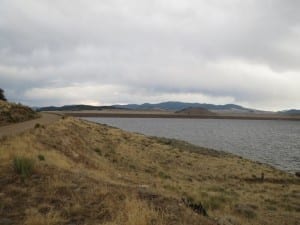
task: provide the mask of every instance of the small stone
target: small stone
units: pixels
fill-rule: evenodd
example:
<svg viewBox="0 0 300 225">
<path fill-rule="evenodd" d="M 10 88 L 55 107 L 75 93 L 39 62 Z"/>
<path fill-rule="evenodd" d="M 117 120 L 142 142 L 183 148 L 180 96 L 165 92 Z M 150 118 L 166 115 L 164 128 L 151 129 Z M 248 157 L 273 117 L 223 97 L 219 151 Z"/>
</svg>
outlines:
<svg viewBox="0 0 300 225">
<path fill-rule="evenodd" d="M 6 218 L 2 218 L 1 220 L 0 218 L 0 225 L 9 225 L 13 224 L 13 221 L 10 219 Z"/>
<path fill-rule="evenodd" d="M 145 188 L 143 189 L 149 188 L 149 185 L 143 184 L 138 185 L 139 188 Z"/>
<path fill-rule="evenodd" d="M 74 190 L 76 192 L 80 192 L 81 190 L 81 188 L 79 187 Z"/>
<path fill-rule="evenodd" d="M 40 176 L 36 174 L 35 174 L 30 177 L 35 180 L 41 179 L 40 178 Z"/>
<path fill-rule="evenodd" d="M 298 177 L 300 177 L 300 171 L 297 171 L 296 173 L 295 171 L 295 175 Z"/>
</svg>

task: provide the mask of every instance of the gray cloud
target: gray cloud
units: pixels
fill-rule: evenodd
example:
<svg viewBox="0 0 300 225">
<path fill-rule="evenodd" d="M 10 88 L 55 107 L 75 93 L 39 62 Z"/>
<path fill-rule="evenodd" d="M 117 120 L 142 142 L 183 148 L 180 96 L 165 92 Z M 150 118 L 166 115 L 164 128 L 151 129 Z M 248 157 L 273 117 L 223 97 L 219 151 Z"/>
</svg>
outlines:
<svg viewBox="0 0 300 225">
<path fill-rule="evenodd" d="M 152 101 L 177 100 L 222 103 L 230 102 L 265 109 L 300 108 L 300 65 L 297 61 L 300 57 L 300 15 L 297 11 L 300 7 L 300 2 L 296 0 L 241 1 L 233 0 L 224 2 L 216 1 L 173 1 L 169 0 L 153 1 L 130 0 L 125 2 L 120 0 L 100 1 L 93 0 L 87 1 L 34 1 L 0 0 L 0 86 L 5 89 L 9 99 L 33 105 L 84 103 L 102 104 Z"/>
</svg>

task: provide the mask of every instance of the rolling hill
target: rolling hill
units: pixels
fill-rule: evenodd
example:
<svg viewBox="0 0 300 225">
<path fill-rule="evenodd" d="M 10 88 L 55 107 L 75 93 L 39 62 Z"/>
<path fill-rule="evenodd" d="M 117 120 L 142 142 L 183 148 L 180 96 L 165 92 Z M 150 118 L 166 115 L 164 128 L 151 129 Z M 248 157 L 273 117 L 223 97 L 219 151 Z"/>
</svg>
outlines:
<svg viewBox="0 0 300 225">
<path fill-rule="evenodd" d="M 173 101 L 167 101 L 169 102 L 164 102 L 152 104 L 150 103 L 121 105 L 101 106 L 84 105 L 82 104 L 74 105 L 54 106 L 38 107 L 34 107 L 35 110 L 39 112 L 40 111 L 88 111 L 119 110 L 145 111 L 164 111 L 178 114 L 178 112 L 183 111 L 179 114 L 195 114 L 195 110 L 197 111 L 197 109 L 208 110 L 210 115 L 213 113 L 222 114 L 245 114 L 249 115 L 252 114 L 271 115 L 273 116 L 277 114 L 279 116 L 300 116 L 300 110 L 294 109 L 275 112 L 269 111 L 265 111 L 254 109 L 247 108 L 239 105 L 233 104 L 229 104 L 219 105 L 203 103 L 192 103 Z M 186 113 L 189 111 L 194 111 L 193 113 Z M 203 114 L 203 111 L 198 113 Z"/>
<path fill-rule="evenodd" d="M 296 115 L 294 116 L 300 115 L 300 110 L 294 109 L 290 109 L 292 110 L 279 111 L 278 113 L 286 115 Z"/>
<path fill-rule="evenodd" d="M 152 110 L 157 109 L 173 111 L 179 111 L 188 108 L 201 108 L 209 110 L 228 110 L 251 111 L 251 109 L 248 109 L 238 105 L 232 104 L 218 105 L 202 103 L 194 103 L 178 102 L 174 102 L 170 101 L 168 102 L 164 102 L 155 104 L 145 103 L 140 105 L 136 104 L 120 105 L 114 105 L 112 106 L 125 109 L 140 110 Z"/>
<path fill-rule="evenodd" d="M 211 115 L 212 116 L 217 114 L 215 113 L 214 113 L 206 109 L 202 108 L 197 108 L 189 107 L 191 108 L 186 108 L 182 110 L 176 111 L 176 114 L 189 115 L 203 115 L 207 116 Z"/>
<path fill-rule="evenodd" d="M 97 110 L 112 109 L 116 109 L 116 107 L 110 106 L 101 106 L 83 105 L 67 105 L 59 107 L 55 106 L 39 107 L 35 109 L 38 111 L 74 111 L 91 110 Z"/>
</svg>

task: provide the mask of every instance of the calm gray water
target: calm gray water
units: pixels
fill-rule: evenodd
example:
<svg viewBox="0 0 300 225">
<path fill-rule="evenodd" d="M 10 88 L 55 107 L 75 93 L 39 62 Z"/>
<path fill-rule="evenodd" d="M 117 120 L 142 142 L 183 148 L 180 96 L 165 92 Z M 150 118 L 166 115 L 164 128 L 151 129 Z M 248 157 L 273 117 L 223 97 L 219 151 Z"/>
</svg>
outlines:
<svg viewBox="0 0 300 225">
<path fill-rule="evenodd" d="M 300 121 L 282 121 L 250 120 L 201 119 L 181 119 L 137 118 L 83 118 L 98 123 L 106 124 L 129 131 L 137 132 L 153 136 L 159 136 L 184 140 L 200 146 L 226 151 L 232 153 L 254 160 L 266 163 L 287 171 L 300 171 Z"/>
</svg>

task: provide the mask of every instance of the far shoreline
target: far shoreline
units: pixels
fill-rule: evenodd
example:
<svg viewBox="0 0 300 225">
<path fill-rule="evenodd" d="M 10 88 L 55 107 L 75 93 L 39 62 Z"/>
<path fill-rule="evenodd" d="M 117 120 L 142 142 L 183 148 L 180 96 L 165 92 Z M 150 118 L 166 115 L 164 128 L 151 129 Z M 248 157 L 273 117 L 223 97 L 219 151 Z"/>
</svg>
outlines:
<svg viewBox="0 0 300 225">
<path fill-rule="evenodd" d="M 186 119 L 222 119 L 245 120 L 266 120 L 289 121 L 300 121 L 300 116 L 291 116 L 269 115 L 270 114 L 265 115 L 257 114 L 252 115 L 246 114 L 238 114 L 222 115 L 224 114 L 216 115 L 196 115 L 169 113 L 161 112 L 163 113 L 155 112 L 149 112 L 145 111 L 141 112 L 104 112 L 98 111 L 94 112 L 90 111 L 86 112 L 87 111 L 51 111 L 57 113 L 61 113 L 68 116 L 81 117 L 90 117 L 121 118 L 151 118 Z"/>
</svg>

